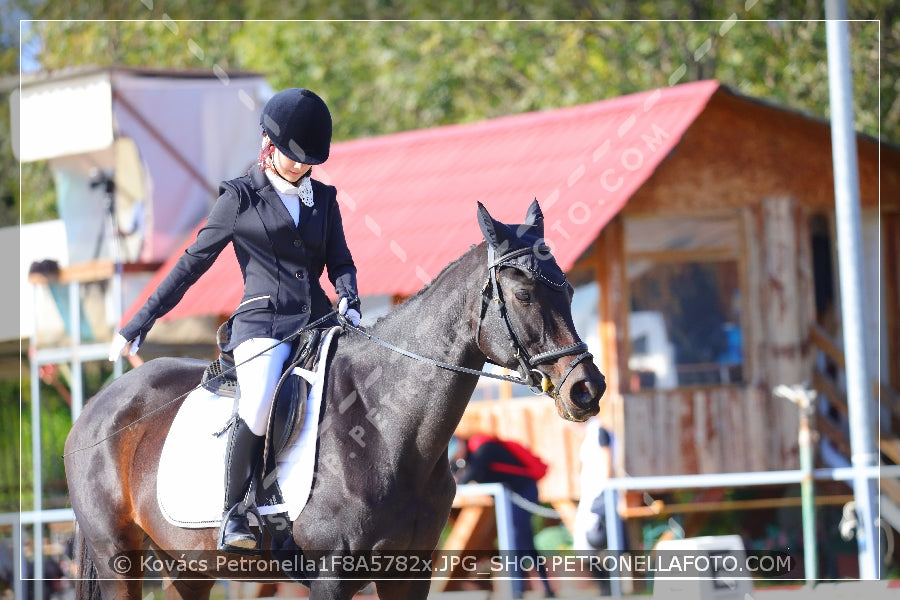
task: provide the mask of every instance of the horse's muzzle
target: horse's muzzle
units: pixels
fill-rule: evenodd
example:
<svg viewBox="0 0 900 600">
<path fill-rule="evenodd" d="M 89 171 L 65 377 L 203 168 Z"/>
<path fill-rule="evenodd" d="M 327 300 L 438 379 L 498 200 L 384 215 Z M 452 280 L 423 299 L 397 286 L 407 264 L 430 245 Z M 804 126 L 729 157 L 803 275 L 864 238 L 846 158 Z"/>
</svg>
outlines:
<svg viewBox="0 0 900 600">
<path fill-rule="evenodd" d="M 599 402 L 606 390 L 605 378 L 591 359 L 580 363 L 563 383 L 562 387 L 555 396 L 557 411 L 562 418 L 572 421 L 581 422 L 586 420 L 599 412 Z"/>
</svg>

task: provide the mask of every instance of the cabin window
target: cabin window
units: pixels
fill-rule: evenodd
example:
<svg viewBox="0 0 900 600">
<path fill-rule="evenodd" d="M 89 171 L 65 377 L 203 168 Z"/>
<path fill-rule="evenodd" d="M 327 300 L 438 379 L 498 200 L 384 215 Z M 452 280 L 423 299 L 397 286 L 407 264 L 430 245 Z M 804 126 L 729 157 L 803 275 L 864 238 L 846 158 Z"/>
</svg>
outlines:
<svg viewBox="0 0 900 600">
<path fill-rule="evenodd" d="M 741 236 L 738 220 L 732 218 L 711 217 L 674 219 L 625 219 L 625 231 L 628 287 L 630 292 L 629 337 L 630 343 L 628 388 L 634 391 L 642 389 L 669 389 L 682 386 L 738 383 L 743 381 L 743 337 L 742 333 L 739 253 Z"/>
</svg>

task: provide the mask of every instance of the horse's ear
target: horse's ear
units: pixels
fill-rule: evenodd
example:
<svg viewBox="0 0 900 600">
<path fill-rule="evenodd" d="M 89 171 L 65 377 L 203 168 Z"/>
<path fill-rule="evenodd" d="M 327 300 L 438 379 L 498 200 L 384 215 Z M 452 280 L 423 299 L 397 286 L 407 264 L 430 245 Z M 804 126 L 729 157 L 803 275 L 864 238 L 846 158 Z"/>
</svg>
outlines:
<svg viewBox="0 0 900 600">
<path fill-rule="evenodd" d="M 536 198 L 535 198 L 527 210 L 526 217 L 524 224 L 533 228 L 537 236 L 543 237 L 544 233 L 544 227 L 543 223 L 544 219 L 543 214 Z"/>
<path fill-rule="evenodd" d="M 494 220 L 481 202 L 478 202 L 478 219 L 480 228 L 486 241 L 491 245 L 495 247 L 499 245 L 499 240 L 496 226 Z"/>
</svg>

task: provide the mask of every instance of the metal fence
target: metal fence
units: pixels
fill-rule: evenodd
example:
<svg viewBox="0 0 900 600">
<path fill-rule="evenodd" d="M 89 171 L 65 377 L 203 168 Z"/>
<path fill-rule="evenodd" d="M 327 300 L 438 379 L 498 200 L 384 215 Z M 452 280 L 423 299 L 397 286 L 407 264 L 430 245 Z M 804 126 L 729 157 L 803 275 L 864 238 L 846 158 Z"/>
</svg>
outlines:
<svg viewBox="0 0 900 600">
<path fill-rule="evenodd" d="M 774 471 L 668 476 L 655 476 L 624 478 L 613 478 L 607 481 L 607 488 L 617 490 L 679 490 L 695 488 L 726 487 L 746 487 L 783 484 L 800 484 L 810 474 L 802 470 L 789 470 L 787 471 Z M 893 465 L 864 469 L 851 467 L 819 469 L 812 470 L 812 478 L 818 480 L 851 481 L 859 477 L 874 479 L 885 477 L 900 477 L 900 465 Z M 619 552 L 623 550 L 624 541 L 620 535 L 620 518 L 616 507 L 616 494 L 605 494 L 605 516 L 607 525 L 608 549 L 612 552 Z M 611 595 L 622 596 L 621 578 L 619 573 L 610 573 Z M 815 580 L 815 574 L 806 573 L 806 580 Z M 804 539 L 804 544 L 815 544 L 814 540 Z M 810 509 L 804 505 L 803 510 Z"/>
</svg>

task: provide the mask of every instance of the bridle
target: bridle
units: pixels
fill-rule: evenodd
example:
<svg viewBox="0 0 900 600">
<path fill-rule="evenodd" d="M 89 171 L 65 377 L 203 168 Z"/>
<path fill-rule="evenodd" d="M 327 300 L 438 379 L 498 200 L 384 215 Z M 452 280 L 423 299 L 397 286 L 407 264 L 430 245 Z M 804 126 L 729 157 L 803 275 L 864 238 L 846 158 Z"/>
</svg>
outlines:
<svg viewBox="0 0 900 600">
<path fill-rule="evenodd" d="M 546 393 L 555 397 L 567 378 L 578 364 L 593 357 L 584 341 L 531 356 L 520 341 L 510 320 L 499 284 L 499 271 L 505 267 L 515 268 L 533 275 L 542 283 L 562 291 L 569 284 L 563 275 L 561 284 L 543 275 L 539 269 L 530 269 L 515 260 L 537 252 L 549 252 L 549 247 L 542 245 L 514 250 L 495 259 L 495 248 L 488 243 L 488 278 L 482 289 L 482 302 L 475 335 L 476 344 L 492 364 L 497 364 L 482 347 L 480 341 L 482 325 L 490 306 L 495 306 L 506 330 L 515 357 L 519 363 L 518 378 L 459 366 L 419 355 L 393 345 L 354 325 L 342 316 L 338 317 L 344 327 L 380 345 L 403 355 L 444 369 L 526 385 L 534 394 Z M 536 367 L 563 357 L 577 354 L 556 385 Z M 538 260 L 536 256 L 532 256 L 532 260 Z"/>
<path fill-rule="evenodd" d="M 593 356 L 585 342 L 579 342 L 537 354 L 532 356 L 521 342 L 510 319 L 499 281 L 499 273 L 502 268 L 514 268 L 532 276 L 543 284 L 562 292 L 569 284 L 564 274 L 559 282 L 543 274 L 540 269 L 529 268 L 516 258 L 525 257 L 532 261 L 539 260 L 537 253 L 549 253 L 551 248 L 542 244 L 511 251 L 504 254 L 497 258 L 494 246 L 488 243 L 488 278 L 482 289 L 482 303 L 475 336 L 476 343 L 485 355 L 488 356 L 481 346 L 481 328 L 489 306 L 494 306 L 505 328 L 514 355 L 519 365 L 518 372 L 521 378 L 535 394 L 547 393 L 554 388 L 561 389 L 566 379 L 579 364 Z M 556 385 L 552 383 L 545 373 L 536 368 L 540 365 L 552 362 L 563 356 L 577 356 L 569 365 Z M 496 364 L 491 358 L 487 360 Z"/>
</svg>

